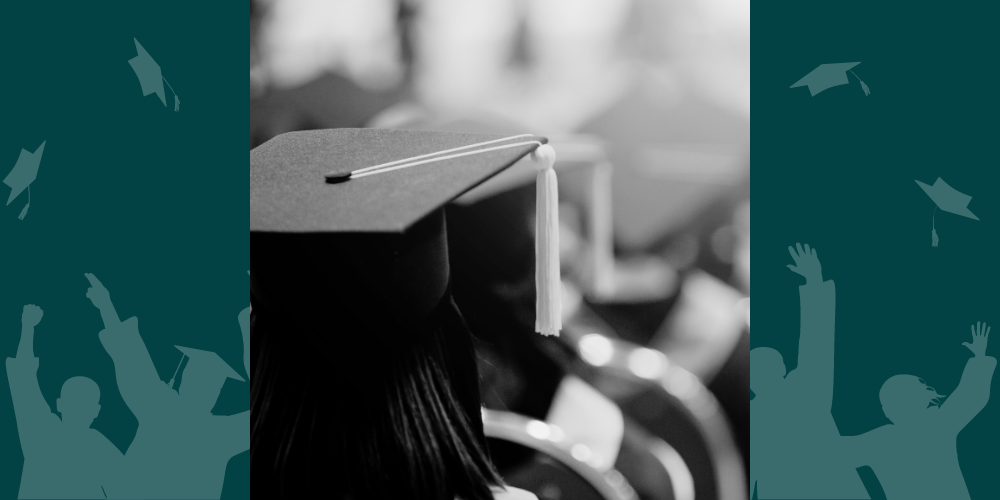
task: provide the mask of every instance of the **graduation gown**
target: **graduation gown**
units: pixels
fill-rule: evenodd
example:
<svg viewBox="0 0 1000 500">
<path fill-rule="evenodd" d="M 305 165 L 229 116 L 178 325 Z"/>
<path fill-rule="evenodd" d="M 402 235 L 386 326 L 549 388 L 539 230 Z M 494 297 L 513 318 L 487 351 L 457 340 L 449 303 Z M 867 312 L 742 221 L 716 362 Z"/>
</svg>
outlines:
<svg viewBox="0 0 1000 500">
<path fill-rule="evenodd" d="M 161 381 L 138 330 L 138 320 L 134 317 L 114 328 L 101 331 L 99 338 L 115 364 L 117 381 L 122 397 L 139 421 L 137 433 L 125 456 L 126 481 L 123 485 L 128 496 L 151 499 L 164 498 L 220 498 L 226 469 L 230 458 L 250 448 L 250 411 L 230 416 L 217 416 L 207 413 L 195 414 L 184 406 L 178 393 Z"/>
</svg>

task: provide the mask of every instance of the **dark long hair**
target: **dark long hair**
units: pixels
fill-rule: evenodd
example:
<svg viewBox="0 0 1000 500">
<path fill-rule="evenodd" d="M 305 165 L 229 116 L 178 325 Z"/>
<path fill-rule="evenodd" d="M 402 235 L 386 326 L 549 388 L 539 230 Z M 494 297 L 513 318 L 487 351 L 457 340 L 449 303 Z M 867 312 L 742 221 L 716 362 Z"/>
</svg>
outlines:
<svg viewBox="0 0 1000 500">
<path fill-rule="evenodd" d="M 477 371 L 471 335 L 449 292 L 442 300 L 429 321 L 417 327 L 412 345 L 387 350 L 352 342 L 350 348 L 359 350 L 356 362 L 370 364 L 367 370 L 351 366 L 333 366 L 332 360 L 315 350 L 287 322 L 255 304 L 251 321 L 253 385 L 251 395 L 252 422 L 251 439 L 251 486 L 255 496 L 266 498 L 301 498 L 317 496 L 356 500 L 373 499 L 455 500 L 456 496 L 465 500 L 492 499 L 489 486 L 503 484 L 489 460 L 483 430 Z"/>
</svg>

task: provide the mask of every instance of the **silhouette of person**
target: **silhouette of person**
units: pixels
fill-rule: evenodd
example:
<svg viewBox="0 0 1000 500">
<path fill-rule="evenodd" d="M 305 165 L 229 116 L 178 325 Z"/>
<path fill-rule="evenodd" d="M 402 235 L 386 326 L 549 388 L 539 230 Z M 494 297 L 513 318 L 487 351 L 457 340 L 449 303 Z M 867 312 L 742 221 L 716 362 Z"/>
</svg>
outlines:
<svg viewBox="0 0 1000 500">
<path fill-rule="evenodd" d="M 879 479 L 888 500 L 938 499 L 961 500 L 970 498 L 959 464 L 956 445 L 958 433 L 986 406 L 989 399 L 992 377 L 997 363 L 996 359 L 985 355 L 990 330 L 984 323 L 972 326 L 973 344 L 964 343 L 975 355 L 967 363 L 960 382 L 953 394 L 941 403 L 942 396 L 917 377 L 909 375 L 896 375 L 887 380 L 882 387 L 879 396 L 885 415 L 892 423 L 858 436 L 840 438 L 854 466 L 870 465 Z"/>
<path fill-rule="evenodd" d="M 797 244 L 796 249 L 788 247 L 796 266 L 788 265 L 790 269 L 806 278 L 806 284 L 800 287 L 801 315 L 798 367 L 787 374 L 781 354 L 771 348 L 758 348 L 751 351 L 751 388 L 756 397 L 751 402 L 751 471 L 750 494 L 756 489 L 760 499 L 868 499 L 869 495 L 856 471 L 845 458 L 833 452 L 838 450 L 840 434 L 831 413 L 833 396 L 834 380 L 835 286 L 834 281 L 823 281 L 820 261 L 815 249 Z"/>
<path fill-rule="evenodd" d="M 109 292 L 93 274 L 85 274 L 92 286 L 86 294 L 101 313 L 106 328 L 98 336 L 115 364 L 117 382 L 123 398 L 140 423 L 135 437 L 125 456 L 127 478 L 121 486 L 128 496 L 147 499 L 170 498 L 220 498 L 227 464 L 230 458 L 250 448 L 250 411 L 230 416 L 215 416 L 211 412 L 227 377 L 244 380 L 215 353 L 194 349 L 179 347 L 189 359 L 178 391 L 161 381 L 140 334 L 137 317 L 121 322 L 111 302 Z"/>
<path fill-rule="evenodd" d="M 22 314 L 22 330 L 16 358 L 7 358 L 6 366 L 24 460 L 18 498 L 83 499 L 114 498 L 117 491 L 116 477 L 122 466 L 123 454 L 98 431 L 89 427 L 100 411 L 100 389 L 94 381 L 85 377 L 72 377 L 63 384 L 56 406 L 61 419 L 54 414 L 42 395 L 37 379 L 38 359 L 33 352 L 34 327 L 42 320 L 43 311 L 35 305 L 25 305 Z"/>
</svg>

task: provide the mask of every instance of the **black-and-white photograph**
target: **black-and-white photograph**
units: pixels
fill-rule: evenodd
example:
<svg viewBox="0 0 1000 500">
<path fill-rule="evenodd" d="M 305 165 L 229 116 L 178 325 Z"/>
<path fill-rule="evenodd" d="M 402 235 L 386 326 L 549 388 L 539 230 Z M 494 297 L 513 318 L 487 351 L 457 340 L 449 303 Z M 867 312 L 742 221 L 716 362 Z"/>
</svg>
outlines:
<svg viewBox="0 0 1000 500">
<path fill-rule="evenodd" d="M 750 192 L 750 0 L 250 0 L 250 254 L 251 490 L 259 498 L 474 500 L 750 500 L 749 466 Z"/>
</svg>

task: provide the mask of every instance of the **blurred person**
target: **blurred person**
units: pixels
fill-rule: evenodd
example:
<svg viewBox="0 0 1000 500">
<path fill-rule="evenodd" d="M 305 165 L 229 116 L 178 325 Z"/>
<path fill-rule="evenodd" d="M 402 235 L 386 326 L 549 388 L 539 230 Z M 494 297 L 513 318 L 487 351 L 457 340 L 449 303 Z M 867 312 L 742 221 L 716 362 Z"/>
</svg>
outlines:
<svg viewBox="0 0 1000 500">
<path fill-rule="evenodd" d="M 22 499 L 35 498 L 72 499 L 117 498 L 123 463 L 122 453 L 100 432 L 90 427 L 100 411 L 100 389 L 94 381 L 86 377 L 72 377 L 63 384 L 56 406 L 61 418 L 53 413 L 42 395 L 37 378 L 39 360 L 34 355 L 34 329 L 43 317 L 43 309 L 30 304 L 23 307 L 21 336 L 16 358 L 7 358 L 6 364 L 14 410 L 24 461 L 18 498 Z"/>
<path fill-rule="evenodd" d="M 948 499 L 961 500 L 971 498 L 960 467 L 957 450 L 957 436 L 985 407 L 989 401 L 992 379 L 997 363 L 995 357 L 985 356 L 990 328 L 983 324 L 972 325 L 973 343 L 962 343 L 975 355 L 967 363 L 958 387 L 946 399 L 921 379 L 911 375 L 896 375 L 887 380 L 881 388 L 879 396 L 885 416 L 892 422 L 862 435 L 842 438 L 842 446 L 855 467 L 871 466 L 889 500 L 906 499 Z"/>
<path fill-rule="evenodd" d="M 738 280 L 749 294 L 750 286 L 750 203 L 751 202 L 747 201 L 738 208 L 736 220 L 738 232 L 738 240 L 736 256 L 736 264 Z"/>
<path fill-rule="evenodd" d="M 531 129 L 552 133 L 572 131 L 610 105 L 626 91 L 629 78 L 627 66 L 620 61 L 619 38 L 624 34 L 633 0 L 425 0 L 419 4 L 414 25 L 414 85 L 417 101 L 435 112 L 468 114 L 485 113 L 524 123 Z"/>
<path fill-rule="evenodd" d="M 787 374 L 782 357 L 775 349 L 757 348 L 750 352 L 751 374 L 750 385 L 755 397 L 751 402 L 750 487 L 751 497 L 756 486 L 758 497 L 764 499 L 795 499 L 810 498 L 865 499 L 870 498 L 858 474 L 839 450 L 840 433 L 831 413 L 833 400 L 834 378 L 835 286 L 833 281 L 823 281 L 821 265 L 815 249 L 799 245 L 789 250 L 795 263 L 788 268 L 806 278 L 806 285 L 800 287 L 801 315 L 798 367 Z"/>
<path fill-rule="evenodd" d="M 697 96 L 701 99 L 749 119 L 750 115 L 750 0 L 683 0 L 675 2 L 662 2 L 655 0 L 641 0 L 642 17 L 639 30 L 644 59 L 654 73 L 670 87 L 679 84 L 683 91 Z"/>
<path fill-rule="evenodd" d="M 262 20 L 257 47 L 259 65 L 251 79 L 263 79 L 280 88 L 296 87 L 315 79 L 327 71 L 341 73 L 363 88 L 374 90 L 382 90 L 399 84 L 404 73 L 396 21 L 398 5 L 394 0 L 257 0 L 268 9 Z"/>
<path fill-rule="evenodd" d="M 317 185 L 304 170 L 329 168 L 326 159 L 366 168 L 389 156 L 396 160 L 429 150 L 444 150 L 485 140 L 484 136 L 392 130 L 344 129 L 284 134 L 251 151 L 251 329 L 254 382 L 252 390 L 251 472 L 254 494 L 269 498 L 299 498 L 453 500 L 534 499 L 533 494 L 507 487 L 492 465 L 486 443 L 472 333 L 453 297 L 447 225 L 443 205 L 535 149 L 526 145 L 454 161 L 451 169 L 439 164 L 428 167 L 377 172 L 370 177 Z M 318 186 L 333 196 L 310 197 Z M 305 156 L 324 159 L 315 164 Z"/>
</svg>

